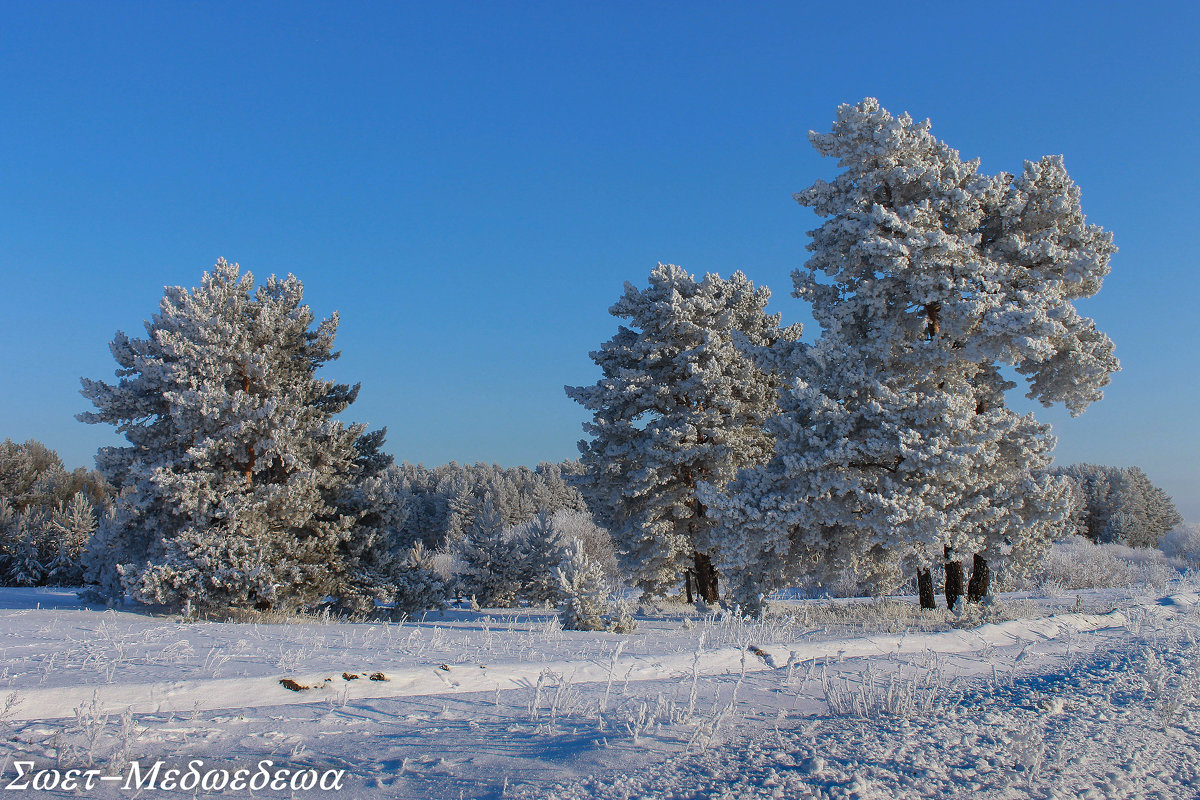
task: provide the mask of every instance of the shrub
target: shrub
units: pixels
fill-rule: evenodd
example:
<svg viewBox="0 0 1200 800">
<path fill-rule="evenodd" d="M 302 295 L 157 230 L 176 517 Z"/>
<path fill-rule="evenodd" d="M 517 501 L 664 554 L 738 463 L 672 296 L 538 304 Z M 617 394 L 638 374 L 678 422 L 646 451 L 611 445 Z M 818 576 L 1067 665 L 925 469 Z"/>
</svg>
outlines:
<svg viewBox="0 0 1200 800">
<path fill-rule="evenodd" d="M 1178 559 L 1193 568 L 1200 568 L 1200 524 L 1194 523 L 1179 523 L 1160 538 L 1159 547 L 1167 557 Z"/>
</svg>

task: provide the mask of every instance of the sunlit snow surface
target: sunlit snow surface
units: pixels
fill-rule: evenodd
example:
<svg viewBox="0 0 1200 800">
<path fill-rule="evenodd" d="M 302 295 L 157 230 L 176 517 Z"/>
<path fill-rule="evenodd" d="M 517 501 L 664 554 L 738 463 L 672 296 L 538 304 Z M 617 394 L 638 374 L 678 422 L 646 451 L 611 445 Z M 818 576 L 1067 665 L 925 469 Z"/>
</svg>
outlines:
<svg viewBox="0 0 1200 800">
<path fill-rule="evenodd" d="M 913 600 L 797 604 L 764 624 L 698 613 L 679 605 L 643 609 L 633 636 L 560 631 L 551 611 L 451 611 L 408 624 L 303 622 L 291 624 L 184 623 L 131 608 L 84 607 L 66 590 L 0 589 L 0 701 L 15 698 L 1 729 L 3 785 L 13 780 L 15 760 L 34 760 L 40 768 L 93 765 L 116 775 L 130 758 L 177 767 L 204 758 L 204 769 L 253 767 L 263 758 L 291 768 L 346 769 L 344 797 L 444 798 L 975 797 L 1196 797 L 1200 791 L 1200 614 L 1194 584 L 1177 583 L 1154 595 L 1122 590 L 1061 591 L 1056 598 L 1007 595 L 980 618 L 918 613 Z M 113 785 L 91 791 L 90 796 L 133 796 Z M 278 683 L 283 677 L 314 688 L 294 693 Z M 197 792 L 156 792 L 153 796 L 197 796 Z M 376 671 L 390 680 L 367 680 Z"/>
</svg>

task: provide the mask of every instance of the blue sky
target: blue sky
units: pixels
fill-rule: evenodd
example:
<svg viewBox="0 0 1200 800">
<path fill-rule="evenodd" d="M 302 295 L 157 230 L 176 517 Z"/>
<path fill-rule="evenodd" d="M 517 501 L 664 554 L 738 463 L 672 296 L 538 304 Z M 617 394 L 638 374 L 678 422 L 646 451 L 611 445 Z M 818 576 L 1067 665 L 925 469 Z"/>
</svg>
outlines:
<svg viewBox="0 0 1200 800">
<path fill-rule="evenodd" d="M 1124 366 L 1104 400 L 1075 421 L 1059 410 L 1039 411 L 1059 435 L 1059 460 L 1142 465 L 1194 521 L 1200 517 L 1196 222 L 1200 151 L 1200 15 L 1195 4 L 1020 3 L 406 3 L 338 4 L 8 2 L 0 6 L 0 186 L 0 437 L 37 438 L 58 450 L 69 465 L 90 464 L 96 446 L 117 441 L 109 429 L 77 423 L 79 377 L 111 378 L 114 364 L 106 346 L 117 329 L 138 334 L 169 284 L 193 286 L 220 255 L 260 275 L 294 272 L 317 313 L 341 312 L 340 358 L 327 375 L 364 384 L 352 417 L 389 428 L 389 448 L 398 458 L 432 464 L 453 460 L 527 464 L 575 456 L 584 414 L 561 390 L 598 377 L 587 355 L 616 330 L 607 310 L 627 280 L 642 284 L 658 260 L 725 275 L 738 268 L 775 291 L 771 307 L 789 322 L 808 320 L 803 303 L 790 297 L 790 271 L 805 260 L 806 233 L 818 221 L 790 195 L 836 170 L 806 143 L 809 129 L 828 130 L 837 104 L 875 95 L 890 110 L 933 119 L 934 132 L 990 172 L 1019 169 L 1023 159 L 1062 152 L 1091 220 L 1113 231 L 1120 249 L 1102 293 L 1082 306 L 1115 341 Z"/>
</svg>

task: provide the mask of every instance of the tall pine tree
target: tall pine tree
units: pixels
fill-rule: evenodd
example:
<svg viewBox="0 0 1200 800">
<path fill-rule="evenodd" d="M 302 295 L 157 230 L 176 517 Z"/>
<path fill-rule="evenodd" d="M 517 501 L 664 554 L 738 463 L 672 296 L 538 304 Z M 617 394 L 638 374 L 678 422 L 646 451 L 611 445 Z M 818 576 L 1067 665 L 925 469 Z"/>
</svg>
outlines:
<svg viewBox="0 0 1200 800">
<path fill-rule="evenodd" d="M 770 291 L 756 288 L 740 271 L 727 280 L 711 274 L 698 281 L 679 266 L 659 264 L 652 272 L 646 290 L 627 283 L 623 297 L 611 308 L 611 314 L 631 322 L 590 356 L 603 369 L 603 377 L 593 386 L 566 388 L 567 394 L 594 414 L 585 429 L 593 439 L 579 443 L 587 473 L 579 484 L 595 516 L 611 533 L 628 580 L 648 594 L 662 593 L 689 570 L 695 575 L 700 597 L 709 603 L 718 601 L 717 562 L 722 545 L 698 491 L 703 483 L 721 488 L 742 468 L 762 463 L 772 453 L 772 440 L 764 428 L 766 419 L 775 412 L 778 383 L 741 350 L 799 336 L 799 329 L 779 329 L 779 317 L 764 313 Z"/>
<path fill-rule="evenodd" d="M 317 369 L 339 355 L 332 349 L 338 322 L 336 314 L 313 327 L 314 314 L 303 302 L 303 285 L 295 277 L 271 278 L 255 288 L 252 275 L 221 259 L 196 288 L 169 287 L 142 339 L 118 333 L 111 346 L 120 380 L 114 384 L 84 379 L 82 392 L 98 409 L 78 416 L 85 422 L 114 424 L 130 445 L 103 448 L 96 459 L 104 475 L 124 489 L 103 549 L 118 567 L 125 588 L 144 601 L 202 609 L 227 607 L 294 608 L 350 593 L 357 569 L 346 547 L 355 519 L 337 508 L 337 500 L 346 495 L 364 425 L 345 425 L 332 418 L 352 403 L 359 389 L 317 378 Z"/>
<path fill-rule="evenodd" d="M 823 336 L 813 347 L 789 346 L 776 356 L 795 380 L 781 402 L 785 414 L 772 425 L 778 438 L 775 461 L 743 477 L 719 503 L 725 527 L 742 533 L 737 569 L 746 601 L 816 564 L 827 571 L 852 570 L 874 577 L 881 589 L 894 586 L 902 569 L 917 571 L 923 606 L 933 602 L 930 566 L 946 559 L 949 600 L 962 592 L 960 557 L 975 552 L 978 571 L 971 594 L 985 594 L 988 559 L 1020 570 L 1045 547 L 1046 535 L 1067 523 L 1069 485 L 1044 471 L 1054 443 L 1047 426 L 1007 409 L 1004 393 L 1017 385 L 1002 376 L 1006 366 L 1025 378 L 1031 399 L 1064 404 L 1076 415 L 1097 398 L 1117 365 L 1111 341 L 1075 310 L 1073 301 L 1098 292 L 1113 249 L 1110 235 L 1084 221 L 1077 190 L 1057 156 L 1026 163 L 1023 175 L 987 176 L 929 133 L 929 123 L 891 115 L 870 99 L 839 108 L 832 133 L 810 136 L 818 152 L 837 159 L 842 171 L 832 182 L 818 181 L 795 198 L 827 219 L 812 235 L 810 261 L 794 274 L 795 295 L 809 301 Z"/>
</svg>

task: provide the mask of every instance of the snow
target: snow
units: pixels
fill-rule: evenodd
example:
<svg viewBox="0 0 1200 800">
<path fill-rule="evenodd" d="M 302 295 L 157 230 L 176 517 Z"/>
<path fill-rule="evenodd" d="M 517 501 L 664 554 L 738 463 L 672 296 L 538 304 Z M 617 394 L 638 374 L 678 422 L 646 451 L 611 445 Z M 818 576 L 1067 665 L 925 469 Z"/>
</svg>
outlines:
<svg viewBox="0 0 1200 800">
<path fill-rule="evenodd" d="M 1200 778 L 1200 659 L 1200 597 L 1192 583 L 1176 582 L 1163 597 L 1123 589 L 1064 592 L 1059 596 L 1007 595 L 978 617 L 917 613 L 912 600 L 796 603 L 781 616 L 755 623 L 668 604 L 641 610 L 634 635 L 561 630 L 552 610 L 451 610 L 403 625 L 369 622 L 211 623 L 150 616 L 138 607 L 108 610 L 81 605 L 67 589 L 5 589 L 0 591 L 0 704 L 10 696 L 17 703 L 1 714 L 3 783 L 13 780 L 15 760 L 33 760 L 41 767 L 91 764 L 118 773 L 131 758 L 181 767 L 194 758 L 214 768 L 253 768 L 262 758 L 287 766 L 346 770 L 346 796 L 422 798 L 951 797 L 1188 797 Z M 292 692 L 278 683 L 284 677 L 315 688 Z M 125 796 L 115 787 L 97 788 L 98 796 Z"/>
</svg>

